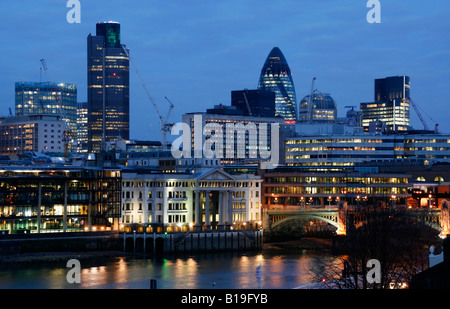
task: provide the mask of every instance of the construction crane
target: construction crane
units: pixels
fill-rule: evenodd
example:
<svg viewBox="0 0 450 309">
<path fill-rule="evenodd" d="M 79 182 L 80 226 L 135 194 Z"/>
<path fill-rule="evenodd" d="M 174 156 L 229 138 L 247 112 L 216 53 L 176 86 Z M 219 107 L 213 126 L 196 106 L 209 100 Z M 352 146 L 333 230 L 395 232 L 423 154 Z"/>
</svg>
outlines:
<svg viewBox="0 0 450 309">
<path fill-rule="evenodd" d="M 174 107 L 174 105 L 166 96 L 165 98 L 168 102 L 170 106 L 169 105 L 169 110 L 164 121 L 161 123 L 162 137 L 163 143 L 162 141 L 163 147 L 166 147 L 167 143 L 167 139 L 166 138 L 168 131 L 169 133 L 174 124 L 168 122 L 170 117 L 170 115 Z"/>
<path fill-rule="evenodd" d="M 423 117 L 420 112 L 417 106 L 411 98 L 408 98 L 415 111 L 424 127 L 424 130 L 429 130 L 429 128 Z M 434 133 L 436 133 L 438 132 L 438 128 L 439 124 L 437 123 L 435 124 Z M 435 121 L 433 120 L 429 117 L 434 123 Z"/>
<path fill-rule="evenodd" d="M 61 103 L 57 94 L 57 92 L 53 84 L 48 77 L 48 69 L 46 63 L 44 59 L 41 59 L 42 67 L 43 68 L 49 84 L 53 93 L 55 93 L 55 98 L 60 114 L 61 117 L 64 122 L 64 128 L 63 132 L 62 139 L 64 146 L 64 157 L 67 158 L 71 142 L 74 140 L 74 134 L 71 127 L 69 123 L 69 119 L 67 118 Z"/>
<path fill-rule="evenodd" d="M 172 103 L 166 98 L 170 105 L 168 113 L 165 119 L 160 112 L 156 103 L 149 91 L 144 80 L 140 74 L 133 60 L 130 56 L 125 46 L 126 45 L 121 45 L 123 50 L 129 59 L 137 75 L 140 80 L 145 91 L 149 99 L 153 105 L 160 120 L 160 124 L 162 135 L 162 146 L 164 150 L 167 146 L 167 133 L 173 125 L 168 123 L 168 119 L 173 108 L 174 107 Z"/>
</svg>

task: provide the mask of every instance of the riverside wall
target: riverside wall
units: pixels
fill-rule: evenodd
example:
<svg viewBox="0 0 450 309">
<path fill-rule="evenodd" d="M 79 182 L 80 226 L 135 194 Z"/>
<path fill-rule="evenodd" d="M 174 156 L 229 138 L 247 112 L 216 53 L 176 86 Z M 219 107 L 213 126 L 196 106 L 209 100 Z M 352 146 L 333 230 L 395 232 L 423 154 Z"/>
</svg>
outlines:
<svg viewBox="0 0 450 309">
<path fill-rule="evenodd" d="M 124 251 L 128 252 L 159 253 L 185 253 L 208 252 L 231 251 L 235 251 L 258 250 L 262 249 L 263 241 L 263 232 L 260 230 L 240 230 L 238 231 L 210 231 L 179 233 L 155 234 L 157 233 L 124 233 L 121 237 L 123 241 L 123 245 Z"/>
<path fill-rule="evenodd" d="M 163 254 L 172 253 L 187 253 L 206 252 L 258 250 L 262 249 L 263 237 L 261 230 L 243 230 L 241 231 L 220 231 L 173 233 L 124 233 L 116 231 L 98 232 L 81 232 L 11 235 L 0 235 L 0 256 L 34 253 L 51 252 L 99 252 L 112 251 L 130 253 Z"/>
</svg>

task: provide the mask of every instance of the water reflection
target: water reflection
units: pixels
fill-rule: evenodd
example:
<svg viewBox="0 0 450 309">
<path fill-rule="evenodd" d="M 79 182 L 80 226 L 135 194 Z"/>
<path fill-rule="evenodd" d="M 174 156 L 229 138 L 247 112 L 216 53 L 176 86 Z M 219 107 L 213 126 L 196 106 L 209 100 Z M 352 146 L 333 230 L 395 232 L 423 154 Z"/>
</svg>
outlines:
<svg viewBox="0 0 450 309">
<path fill-rule="evenodd" d="M 265 251 L 252 254 L 222 253 L 159 259 L 135 257 L 118 257 L 85 262 L 81 262 L 81 284 L 69 284 L 65 278 L 69 269 L 63 262 L 50 265 L 42 264 L 25 266 L 21 265 L 6 265 L 0 266 L 0 288 L 41 288 L 45 289 L 78 288 L 92 289 L 97 288 L 127 289 L 140 288 L 149 289 L 151 279 L 157 279 L 159 289 L 207 289 L 211 288 L 226 289 L 251 289 L 259 287 L 256 276 L 256 268 L 261 264 L 261 276 L 262 288 L 268 288 L 277 289 L 292 288 L 312 282 L 313 278 L 311 271 L 317 257 L 329 259 L 330 264 L 336 262 L 338 258 L 315 252 L 275 252 Z"/>
</svg>

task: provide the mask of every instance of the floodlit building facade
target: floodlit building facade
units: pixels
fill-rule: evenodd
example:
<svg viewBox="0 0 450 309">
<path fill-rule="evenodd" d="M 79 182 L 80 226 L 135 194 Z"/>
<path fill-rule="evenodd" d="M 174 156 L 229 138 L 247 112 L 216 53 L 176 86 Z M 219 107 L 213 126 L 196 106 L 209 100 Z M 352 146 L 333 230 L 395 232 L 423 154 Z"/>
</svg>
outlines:
<svg viewBox="0 0 450 309">
<path fill-rule="evenodd" d="M 151 169 L 133 168 L 123 170 L 122 189 L 122 214 L 121 223 L 125 229 L 136 226 L 149 232 L 200 230 L 211 230 L 234 229 L 260 226 L 261 214 L 261 178 L 253 174 L 247 174 L 231 175 L 219 167 L 198 173 L 165 173 Z"/>
</svg>

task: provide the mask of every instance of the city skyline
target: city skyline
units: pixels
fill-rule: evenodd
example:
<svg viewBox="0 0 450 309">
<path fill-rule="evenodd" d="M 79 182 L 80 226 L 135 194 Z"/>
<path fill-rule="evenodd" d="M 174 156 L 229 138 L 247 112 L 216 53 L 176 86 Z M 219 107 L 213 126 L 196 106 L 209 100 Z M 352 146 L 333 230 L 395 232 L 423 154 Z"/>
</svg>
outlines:
<svg viewBox="0 0 450 309">
<path fill-rule="evenodd" d="M 107 8 L 104 1 L 81 1 L 81 24 L 70 24 L 65 20 L 68 9 L 65 1 L 13 2 L 0 3 L 2 37 L 6 46 L 0 81 L 0 90 L 4 93 L 0 115 L 6 116 L 14 105 L 14 83 L 18 81 L 40 81 L 40 59 L 46 59 L 51 81 L 73 83 L 78 85 L 78 102 L 87 101 L 86 38 L 90 33 L 95 35 L 95 23 L 113 19 L 121 24 L 122 39 L 131 51 L 131 55 L 164 116 L 170 108 L 164 97 L 168 97 L 175 105 L 170 121 L 179 122 L 183 113 L 202 112 L 216 104 L 231 105 L 231 90 L 257 89 L 258 78 L 266 58 L 272 47 L 279 47 L 288 60 L 293 76 L 298 101 L 310 92 L 312 78 L 316 77 L 315 88 L 332 96 L 336 101 L 339 116 L 345 116 L 345 106 L 356 105 L 373 100 L 374 79 L 406 74 L 411 77 L 411 95 L 416 104 L 438 123 L 441 132 L 450 132 L 450 125 L 445 122 L 446 95 L 445 90 L 449 80 L 447 73 L 450 69 L 450 43 L 444 39 L 449 22 L 446 17 L 449 7 L 443 0 L 431 6 L 418 1 L 381 2 L 381 24 L 369 24 L 366 19 L 367 12 L 366 1 L 349 5 L 334 1 L 323 1 L 319 4 L 312 1 L 285 1 L 273 3 L 268 1 L 229 1 L 221 3 L 207 3 L 195 1 L 187 5 L 180 2 L 164 3 L 141 1 L 126 4 L 119 1 L 109 1 Z M 161 138 L 159 122 L 153 107 L 135 73 L 132 69 L 130 75 L 130 138 L 136 139 L 157 140 Z M 418 129 L 422 127 L 415 112 L 411 112 L 411 124 Z M 429 118 L 425 118 L 430 128 L 435 125 Z"/>
</svg>

